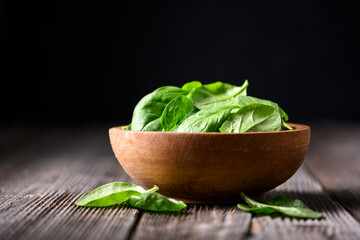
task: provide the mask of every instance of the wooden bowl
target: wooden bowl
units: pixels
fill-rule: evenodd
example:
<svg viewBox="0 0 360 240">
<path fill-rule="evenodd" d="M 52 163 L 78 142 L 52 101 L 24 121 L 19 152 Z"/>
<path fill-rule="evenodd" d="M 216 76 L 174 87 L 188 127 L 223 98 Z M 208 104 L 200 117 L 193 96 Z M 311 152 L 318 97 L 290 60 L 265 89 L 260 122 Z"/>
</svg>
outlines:
<svg viewBox="0 0 360 240">
<path fill-rule="evenodd" d="M 257 199 L 261 198 L 264 193 L 283 183 L 295 173 L 302 163 L 308 150 L 310 139 L 310 127 L 302 124 L 288 124 L 295 129 L 273 132 L 235 133 L 188 133 L 166 132 L 145 132 L 124 130 L 120 127 L 114 127 L 109 130 L 111 144 L 116 157 L 123 168 L 129 175 L 134 180 L 148 189 L 156 185 L 161 189 L 157 192 L 169 197 L 182 200 L 188 203 L 226 203 L 239 201 L 241 191 Z"/>
</svg>

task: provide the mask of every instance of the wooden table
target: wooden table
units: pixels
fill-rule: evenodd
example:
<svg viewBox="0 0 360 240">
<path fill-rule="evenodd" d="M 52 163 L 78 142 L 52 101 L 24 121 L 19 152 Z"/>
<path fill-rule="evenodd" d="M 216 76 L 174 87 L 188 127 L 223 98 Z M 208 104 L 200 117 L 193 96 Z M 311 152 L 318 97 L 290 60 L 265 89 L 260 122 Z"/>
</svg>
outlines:
<svg viewBox="0 0 360 240">
<path fill-rule="evenodd" d="M 157 239 L 302 239 L 360 239 L 360 125 L 352 124 L 335 124 L 329 123 L 324 125 L 313 125 L 311 146 L 303 167 L 288 181 L 266 195 L 271 196 L 282 194 L 301 199 L 310 207 L 324 214 L 324 218 L 319 220 L 302 220 L 285 218 L 255 217 L 238 209 L 232 205 L 189 205 L 184 211 L 173 213 L 157 213 L 141 211 L 123 206 L 104 208 L 81 208 L 74 205 L 74 201 L 99 185 L 114 181 L 132 181 L 122 169 L 112 153 L 107 133 L 108 126 L 58 127 L 15 127 L 0 128 L 0 239 Z"/>
</svg>

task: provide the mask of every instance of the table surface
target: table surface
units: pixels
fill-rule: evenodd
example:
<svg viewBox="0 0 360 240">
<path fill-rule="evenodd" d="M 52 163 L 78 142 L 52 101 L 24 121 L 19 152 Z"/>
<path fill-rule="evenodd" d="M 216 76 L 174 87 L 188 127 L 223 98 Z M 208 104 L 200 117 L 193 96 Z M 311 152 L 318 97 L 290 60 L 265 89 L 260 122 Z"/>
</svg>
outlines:
<svg viewBox="0 0 360 240">
<path fill-rule="evenodd" d="M 116 160 L 110 147 L 107 130 L 108 126 L 56 127 L 16 126 L 0 128 L 0 239 L 178 239 L 346 239 L 360 239 L 360 125 L 327 123 L 323 125 L 313 125 L 311 145 L 304 164 L 290 180 L 265 195 L 267 196 L 286 195 L 303 200 L 310 208 L 323 213 L 324 217 L 319 220 L 308 220 L 284 218 L 256 217 L 231 205 L 190 205 L 180 212 L 170 213 L 160 213 L 148 212 L 130 208 L 122 205 L 108 208 L 82 208 L 75 205 L 75 201 L 97 186 L 114 181 L 132 182 L 128 175 L 124 172 Z"/>
</svg>

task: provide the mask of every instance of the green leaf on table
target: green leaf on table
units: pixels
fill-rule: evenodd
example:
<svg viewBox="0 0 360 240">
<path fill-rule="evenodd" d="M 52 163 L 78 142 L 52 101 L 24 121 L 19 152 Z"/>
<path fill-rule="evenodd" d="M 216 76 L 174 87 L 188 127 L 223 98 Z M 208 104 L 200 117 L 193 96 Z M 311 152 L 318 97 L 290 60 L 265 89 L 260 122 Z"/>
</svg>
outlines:
<svg viewBox="0 0 360 240">
<path fill-rule="evenodd" d="M 214 108 L 202 110 L 197 112 L 185 119 L 179 124 L 177 128 L 177 132 L 219 132 L 219 129 L 222 125 L 232 114 L 231 112 L 232 108 L 230 107 L 218 107 Z"/>
<path fill-rule="evenodd" d="M 280 131 L 282 122 L 280 113 L 277 108 L 274 108 L 273 106 L 257 103 L 251 103 L 242 107 L 230 118 L 224 122 L 220 129 L 220 132 L 227 133 L 257 132 Z"/>
<path fill-rule="evenodd" d="M 145 193 L 140 196 L 133 196 L 129 198 L 126 202 L 126 203 L 132 207 L 145 210 L 154 211 L 177 211 L 187 207 L 187 205 L 183 202 L 168 198 L 160 194 L 151 192 L 147 192 L 149 193 Z"/>
<path fill-rule="evenodd" d="M 191 100 L 186 97 L 187 96 L 181 95 L 177 97 L 176 97 L 169 102 L 165 108 L 161 116 L 161 124 L 164 132 L 170 131 L 179 123 L 187 117 L 190 112 L 194 111 L 194 107 Z"/>
<path fill-rule="evenodd" d="M 321 218 L 323 213 L 313 211 L 306 206 L 302 201 L 285 196 L 278 196 L 274 198 L 266 199 L 263 201 L 266 203 L 261 203 L 254 200 L 249 197 L 243 193 L 241 193 L 242 199 L 249 205 L 247 206 L 242 204 L 238 204 L 237 207 L 242 210 L 248 211 L 259 214 L 263 214 L 267 215 L 272 214 L 276 212 L 283 214 L 287 216 L 299 218 Z"/>
<path fill-rule="evenodd" d="M 182 95 L 186 95 L 188 92 L 180 88 L 171 86 L 165 86 L 157 89 L 153 92 L 147 95 L 141 99 L 139 103 L 135 107 L 131 124 L 131 129 L 137 131 L 162 131 L 163 128 L 161 124 L 161 117 L 166 106 L 175 98 Z"/>
<path fill-rule="evenodd" d="M 147 192 L 141 187 L 131 183 L 119 182 L 112 182 L 98 187 L 92 191 L 82 198 L 74 203 L 79 206 L 94 207 L 100 207 L 111 206 L 127 200 L 132 196 L 139 196 L 145 192 Z"/>
<path fill-rule="evenodd" d="M 206 84 L 202 86 L 197 88 L 194 92 L 192 96 L 193 103 L 197 108 L 201 110 L 211 108 L 223 106 L 232 106 L 237 105 L 237 98 L 235 98 L 239 95 L 246 95 L 246 90 L 248 86 L 248 82 L 246 79 L 242 86 L 237 86 L 225 83 L 219 82 L 212 83 L 210 84 Z"/>
</svg>

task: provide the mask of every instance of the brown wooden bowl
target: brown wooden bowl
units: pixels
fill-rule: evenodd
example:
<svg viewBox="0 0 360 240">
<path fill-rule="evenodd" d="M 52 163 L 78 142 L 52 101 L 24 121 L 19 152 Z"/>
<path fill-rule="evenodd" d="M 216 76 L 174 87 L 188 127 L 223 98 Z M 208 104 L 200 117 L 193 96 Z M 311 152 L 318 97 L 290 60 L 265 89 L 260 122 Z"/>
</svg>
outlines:
<svg viewBox="0 0 360 240">
<path fill-rule="evenodd" d="M 111 145 L 118 161 L 131 178 L 148 189 L 157 184 L 160 193 L 171 198 L 180 199 L 188 203 L 213 203 L 218 202 L 225 203 L 239 201 L 241 191 L 255 198 L 260 198 L 266 192 L 280 185 L 292 176 L 303 162 L 309 146 L 310 138 L 310 127 L 302 124 L 288 124 L 295 129 L 273 132 L 225 133 L 188 133 L 166 132 L 145 132 L 124 130 L 120 127 L 114 127 L 109 130 Z"/>
</svg>

